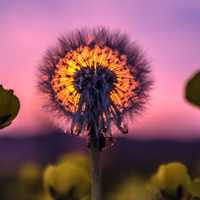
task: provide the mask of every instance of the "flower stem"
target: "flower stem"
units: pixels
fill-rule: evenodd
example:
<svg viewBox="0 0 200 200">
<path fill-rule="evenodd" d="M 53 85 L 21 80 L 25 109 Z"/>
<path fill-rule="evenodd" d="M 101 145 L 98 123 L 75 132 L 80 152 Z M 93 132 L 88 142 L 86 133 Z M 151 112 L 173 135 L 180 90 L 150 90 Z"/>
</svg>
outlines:
<svg viewBox="0 0 200 200">
<path fill-rule="evenodd" d="M 102 199 L 101 192 L 101 175 L 100 158 L 99 141 L 99 140 L 96 136 L 95 132 L 93 131 L 94 132 L 90 132 L 90 141 L 91 159 L 91 167 L 92 185 L 92 200 L 100 200 Z"/>
</svg>

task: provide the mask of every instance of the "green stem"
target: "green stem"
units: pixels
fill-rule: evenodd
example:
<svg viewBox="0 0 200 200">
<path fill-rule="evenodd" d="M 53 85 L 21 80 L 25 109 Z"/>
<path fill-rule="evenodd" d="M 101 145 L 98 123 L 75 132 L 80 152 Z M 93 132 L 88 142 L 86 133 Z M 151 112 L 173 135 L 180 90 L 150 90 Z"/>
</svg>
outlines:
<svg viewBox="0 0 200 200">
<path fill-rule="evenodd" d="M 100 158 L 99 141 L 99 140 L 96 136 L 95 132 L 90 132 L 90 141 L 91 159 L 91 166 L 92 184 L 92 200 L 100 200 L 102 199 L 101 192 L 101 175 Z"/>
</svg>

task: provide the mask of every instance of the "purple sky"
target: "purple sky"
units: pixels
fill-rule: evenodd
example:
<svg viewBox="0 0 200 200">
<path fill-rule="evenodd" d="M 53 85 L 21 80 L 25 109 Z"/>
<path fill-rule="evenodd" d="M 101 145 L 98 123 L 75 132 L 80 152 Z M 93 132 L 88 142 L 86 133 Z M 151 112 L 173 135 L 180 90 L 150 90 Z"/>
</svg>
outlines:
<svg viewBox="0 0 200 200">
<path fill-rule="evenodd" d="M 1 2 L 0 9 L 0 65 L 1 69 L 0 78 L 0 83 L 7 89 L 14 89 L 14 93 L 18 96 L 21 102 L 21 109 L 19 114 L 11 126 L 1 131 L 1 135 L 15 135 L 17 131 L 29 135 L 37 134 L 41 130 L 45 130 L 49 127 L 50 121 L 47 116 L 41 109 L 41 104 L 35 89 L 35 75 L 37 70 L 37 66 L 47 49 L 51 46 L 55 44 L 57 37 L 68 31 L 85 27 L 91 28 L 95 26 L 105 26 L 115 30 L 128 33 L 132 41 L 137 41 L 146 53 L 151 63 L 155 82 L 154 89 L 151 93 L 151 101 L 145 114 L 138 118 L 136 122 L 131 129 L 131 133 L 128 137 L 144 139 L 154 138 L 183 139 L 200 139 L 200 110 L 186 102 L 184 98 L 184 90 L 186 82 L 194 73 L 200 69 L 200 0 L 169 0 L 165 1 L 161 0 L 103 0 L 99 1 L 89 0 L 22 0 L 16 1 L 9 0 Z"/>
</svg>

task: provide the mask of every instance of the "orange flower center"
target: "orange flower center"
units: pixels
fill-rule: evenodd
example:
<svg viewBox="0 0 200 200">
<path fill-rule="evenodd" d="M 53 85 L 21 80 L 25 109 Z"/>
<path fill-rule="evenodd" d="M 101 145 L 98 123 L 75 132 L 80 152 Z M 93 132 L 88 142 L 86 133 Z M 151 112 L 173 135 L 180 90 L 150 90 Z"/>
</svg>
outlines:
<svg viewBox="0 0 200 200">
<path fill-rule="evenodd" d="M 98 90 L 108 89 L 110 98 L 114 103 L 120 112 L 127 107 L 131 106 L 133 101 L 137 103 L 138 96 L 136 96 L 135 89 L 138 88 L 139 82 L 135 81 L 134 72 L 132 68 L 131 71 L 127 63 L 127 59 L 126 55 L 119 53 L 116 49 L 115 51 L 108 47 L 101 48 L 96 44 L 93 49 L 87 46 L 77 48 L 76 50 L 72 50 L 65 55 L 65 57 L 61 58 L 57 64 L 55 69 L 55 73 L 51 81 L 56 98 L 66 111 L 73 113 L 77 113 L 79 100 L 86 87 L 86 86 L 90 85 Z"/>
</svg>

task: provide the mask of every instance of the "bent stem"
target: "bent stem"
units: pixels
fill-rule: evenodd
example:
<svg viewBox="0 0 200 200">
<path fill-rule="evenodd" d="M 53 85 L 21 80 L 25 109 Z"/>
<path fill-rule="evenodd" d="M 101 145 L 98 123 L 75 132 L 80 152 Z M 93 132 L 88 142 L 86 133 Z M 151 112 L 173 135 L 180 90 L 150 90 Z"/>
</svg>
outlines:
<svg viewBox="0 0 200 200">
<path fill-rule="evenodd" d="M 90 132 L 90 141 L 91 159 L 91 168 L 92 186 L 92 200 L 100 200 L 102 199 L 101 192 L 101 175 L 100 158 L 99 140 L 96 136 L 95 132 L 93 131 L 94 132 Z"/>
</svg>

